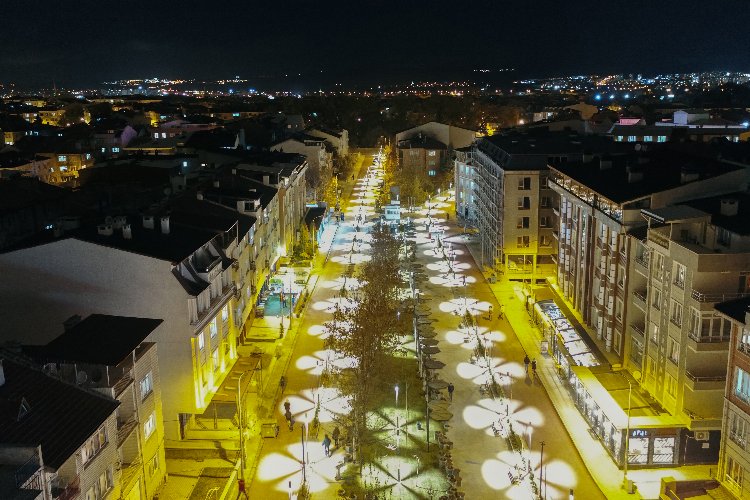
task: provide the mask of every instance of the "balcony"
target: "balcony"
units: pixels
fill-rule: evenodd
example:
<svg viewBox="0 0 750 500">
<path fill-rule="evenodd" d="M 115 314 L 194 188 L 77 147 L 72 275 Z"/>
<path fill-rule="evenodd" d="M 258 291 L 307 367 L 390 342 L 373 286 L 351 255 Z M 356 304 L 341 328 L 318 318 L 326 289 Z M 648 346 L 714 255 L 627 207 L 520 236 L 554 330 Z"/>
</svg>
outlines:
<svg viewBox="0 0 750 500">
<path fill-rule="evenodd" d="M 134 414 L 126 420 L 122 422 L 118 422 L 117 429 L 117 438 L 118 448 L 122 446 L 125 441 L 131 434 L 134 429 L 138 426 L 138 422 Z"/>
<path fill-rule="evenodd" d="M 552 207 L 553 212 L 558 218 L 560 215 L 560 213 L 558 208 L 556 207 Z M 547 207 L 543 207 L 541 208 L 545 208 Z"/>
<path fill-rule="evenodd" d="M 42 472 L 38 456 L 34 454 L 22 465 L 15 471 L 15 479 L 16 487 L 20 488 L 29 489 L 43 490 L 44 488 L 42 481 Z"/>
<path fill-rule="evenodd" d="M 559 240 L 559 233 L 557 229 L 553 229 L 552 232 L 553 237 L 558 240 Z"/>
<path fill-rule="evenodd" d="M 750 344 L 740 342 L 737 347 L 737 350 L 741 353 L 746 354 L 744 355 L 750 356 Z"/>
<path fill-rule="evenodd" d="M 703 335 L 699 332 L 690 331 L 688 334 L 688 346 L 695 351 L 723 351 L 727 349 L 730 339 L 730 335 L 722 336 L 715 336 Z"/>
<path fill-rule="evenodd" d="M 640 308 L 644 312 L 646 312 L 646 290 L 635 290 L 632 292 L 633 300 L 633 304 Z"/>
<path fill-rule="evenodd" d="M 727 293 L 715 292 L 702 292 L 693 288 L 690 295 L 692 299 L 698 302 L 702 302 L 717 303 L 740 298 L 747 297 L 750 293 L 744 292 Z"/>
<path fill-rule="evenodd" d="M 223 288 L 222 294 L 214 298 L 211 302 L 210 306 L 198 314 L 198 318 L 190 324 L 196 328 L 196 331 L 202 329 L 208 321 L 217 315 L 218 311 L 229 299 L 234 294 L 235 288 L 234 284 L 229 284 Z"/>
<path fill-rule="evenodd" d="M 643 337 L 645 337 L 645 328 L 644 324 L 636 323 L 630 323 L 630 326 L 633 331 L 637 333 Z"/>
<path fill-rule="evenodd" d="M 114 384 L 113 389 L 114 397 L 116 398 L 120 396 L 130 385 L 134 380 L 131 373 L 129 369 L 128 372 L 124 373 L 122 377 Z"/>
<path fill-rule="evenodd" d="M 711 375 L 707 376 L 703 375 L 696 375 L 686 370 L 686 386 L 694 391 L 701 390 L 724 390 L 726 381 L 726 375 Z"/>
<path fill-rule="evenodd" d="M 645 276 L 648 276 L 649 266 L 649 259 L 644 255 L 636 256 L 634 260 L 636 264 L 635 269 Z"/>
<path fill-rule="evenodd" d="M 77 497 L 80 493 L 80 479 L 78 475 L 75 475 L 68 483 L 61 487 L 57 487 L 53 485 L 52 490 L 52 498 L 56 500 L 72 500 Z"/>
</svg>

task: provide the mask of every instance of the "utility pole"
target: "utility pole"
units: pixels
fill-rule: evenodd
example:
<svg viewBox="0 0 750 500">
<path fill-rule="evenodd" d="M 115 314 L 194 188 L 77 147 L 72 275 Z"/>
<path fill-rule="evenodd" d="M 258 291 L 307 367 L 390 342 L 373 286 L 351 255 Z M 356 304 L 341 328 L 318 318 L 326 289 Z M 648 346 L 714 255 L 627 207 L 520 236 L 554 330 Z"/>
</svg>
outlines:
<svg viewBox="0 0 750 500">
<path fill-rule="evenodd" d="M 540 466 L 539 483 L 539 487 L 540 497 L 541 495 L 543 499 L 542 492 L 543 470 L 544 472 L 543 465 L 543 454 L 545 443 L 544 441 L 541 441 Z"/>
</svg>

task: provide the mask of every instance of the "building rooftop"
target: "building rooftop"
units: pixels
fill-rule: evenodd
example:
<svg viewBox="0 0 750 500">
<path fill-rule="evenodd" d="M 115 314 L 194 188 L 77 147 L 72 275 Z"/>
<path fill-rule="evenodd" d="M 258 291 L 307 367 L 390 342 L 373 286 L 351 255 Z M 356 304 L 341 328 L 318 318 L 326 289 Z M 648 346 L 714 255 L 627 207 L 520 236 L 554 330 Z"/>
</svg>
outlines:
<svg viewBox="0 0 750 500">
<path fill-rule="evenodd" d="M 745 297 L 715 304 L 715 309 L 722 314 L 729 317 L 742 324 L 745 324 L 746 318 L 746 314 L 750 309 L 750 297 Z"/>
<path fill-rule="evenodd" d="M 24 346 L 24 352 L 39 362 L 84 363 L 111 366 L 116 366 L 123 361 L 162 323 L 162 319 L 156 319 L 92 314 L 68 329 L 62 334 L 44 346 Z"/>
<path fill-rule="evenodd" d="M 711 216 L 711 223 L 716 226 L 740 235 L 750 235 L 750 195 L 745 192 L 736 192 L 717 196 L 714 196 L 692 200 L 684 203 L 684 206 L 691 207 L 692 209 L 699 210 Z M 730 216 L 721 214 L 721 205 L 723 200 L 733 200 L 737 202 L 737 215 Z"/>
<path fill-rule="evenodd" d="M 448 147 L 443 143 L 431 137 L 421 134 L 419 134 L 399 141 L 397 147 L 400 149 L 423 149 L 444 150 Z"/>
<path fill-rule="evenodd" d="M 40 370 L 15 359 L 8 354 L 0 353 L 5 382 L 0 388 L 0 442 L 8 444 L 41 445 L 45 464 L 53 469 L 58 469 L 86 442 L 118 407 L 120 403 L 93 392 L 86 391 L 45 374 Z M 110 441 L 117 436 L 109 436 Z"/>
<path fill-rule="evenodd" d="M 675 188 L 681 185 L 714 177 L 743 168 L 711 159 L 700 158 L 675 151 L 660 148 L 646 153 L 624 155 L 607 158 L 598 158 L 585 162 L 577 162 L 554 165 L 553 169 L 558 171 L 615 203 L 623 203 L 645 197 L 655 193 Z M 689 175 L 690 180 L 685 180 L 684 174 Z"/>
<path fill-rule="evenodd" d="M 533 128 L 521 131 L 510 131 L 506 133 L 494 135 L 480 139 L 480 144 L 486 141 L 510 155 L 550 155 L 581 154 L 585 152 L 594 153 L 611 153 L 625 150 L 622 145 L 615 143 L 608 137 L 593 135 L 582 135 L 569 131 L 551 131 L 545 128 Z M 633 146 L 629 145 L 626 150 L 632 151 Z"/>
</svg>

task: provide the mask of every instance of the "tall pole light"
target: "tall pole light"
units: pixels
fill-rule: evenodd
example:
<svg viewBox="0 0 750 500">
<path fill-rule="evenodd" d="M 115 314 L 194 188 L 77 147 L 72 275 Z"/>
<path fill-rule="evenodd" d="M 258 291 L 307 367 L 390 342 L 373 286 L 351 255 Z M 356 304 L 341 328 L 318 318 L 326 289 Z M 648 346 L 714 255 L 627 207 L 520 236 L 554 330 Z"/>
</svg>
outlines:
<svg viewBox="0 0 750 500">
<path fill-rule="evenodd" d="M 238 424 L 239 432 L 240 454 L 240 479 L 244 479 L 245 460 L 244 445 L 243 415 L 241 383 L 243 377 L 247 373 L 246 371 L 241 373 L 238 380 L 237 397 Z"/>
<path fill-rule="evenodd" d="M 544 471 L 543 466 L 543 454 L 545 443 L 545 441 L 541 441 L 540 464 L 539 484 L 539 488 L 540 494 L 541 496 L 543 489 L 542 491 L 543 471 Z"/>
<path fill-rule="evenodd" d="M 624 455 L 623 476 L 623 487 L 630 493 L 630 489 L 628 483 L 628 473 L 629 451 L 630 424 L 631 420 L 632 400 L 632 382 L 624 374 L 623 376 L 628 383 L 629 390 L 628 393 L 628 403 L 627 418 Z M 636 381 L 640 379 L 640 372 L 635 370 L 632 374 Z"/>
</svg>

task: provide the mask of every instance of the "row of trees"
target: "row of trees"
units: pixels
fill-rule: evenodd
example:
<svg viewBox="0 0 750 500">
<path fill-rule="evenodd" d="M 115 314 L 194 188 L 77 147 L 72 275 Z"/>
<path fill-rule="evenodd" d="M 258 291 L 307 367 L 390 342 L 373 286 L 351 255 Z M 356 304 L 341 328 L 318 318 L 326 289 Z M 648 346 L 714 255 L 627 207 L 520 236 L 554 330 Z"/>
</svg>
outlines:
<svg viewBox="0 0 750 500">
<path fill-rule="evenodd" d="M 392 235 L 388 228 L 372 230 L 371 252 L 372 259 L 362 265 L 357 277 L 360 286 L 354 291 L 344 293 L 352 299 L 349 306 L 338 308 L 334 315 L 334 319 L 327 324 L 327 347 L 344 357 L 352 359 L 351 366 L 341 370 L 337 377 L 339 390 L 349 400 L 351 408 L 347 424 L 353 439 L 355 457 L 361 457 L 361 445 L 367 443 L 367 416 L 379 407 L 379 388 L 392 386 L 394 375 L 388 371 L 389 360 L 398 344 L 398 338 L 404 327 L 397 320 L 399 305 L 398 293 L 402 283 L 399 271 L 399 259 L 400 243 Z M 403 314 L 400 321 L 407 320 Z"/>
</svg>

